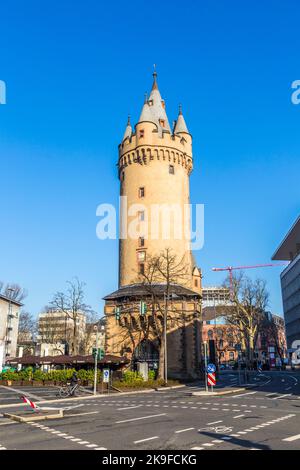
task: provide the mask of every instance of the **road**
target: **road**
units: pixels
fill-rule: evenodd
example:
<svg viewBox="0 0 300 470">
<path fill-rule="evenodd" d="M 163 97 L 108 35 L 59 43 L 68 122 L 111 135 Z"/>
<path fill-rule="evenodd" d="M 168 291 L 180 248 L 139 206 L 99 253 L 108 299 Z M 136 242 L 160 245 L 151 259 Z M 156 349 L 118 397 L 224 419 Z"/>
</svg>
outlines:
<svg viewBox="0 0 300 470">
<path fill-rule="evenodd" d="M 63 419 L 24 423 L 17 423 L 3 417 L 3 413 L 23 409 L 14 405 L 20 402 L 19 397 L 23 390 L 0 387 L 0 448 L 4 450 L 50 449 L 121 450 L 139 449 L 184 450 L 241 450 L 300 449 L 300 374 L 284 372 L 266 372 L 253 378 L 254 387 L 232 395 L 208 397 L 190 395 L 197 389 L 197 385 L 168 390 L 124 395 L 115 394 L 105 397 L 77 399 L 67 399 L 50 405 L 68 408 Z M 53 389 L 36 389 L 29 386 L 24 392 L 32 394 L 36 401 L 56 398 Z M 222 374 L 223 384 L 235 385 L 237 380 L 236 373 Z"/>
</svg>

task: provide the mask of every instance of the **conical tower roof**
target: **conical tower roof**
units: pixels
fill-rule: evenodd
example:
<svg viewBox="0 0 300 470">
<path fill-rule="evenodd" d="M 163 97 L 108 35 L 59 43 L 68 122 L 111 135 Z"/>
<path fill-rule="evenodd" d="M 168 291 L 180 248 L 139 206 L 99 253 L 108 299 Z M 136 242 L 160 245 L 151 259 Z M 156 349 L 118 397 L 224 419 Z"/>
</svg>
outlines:
<svg viewBox="0 0 300 470">
<path fill-rule="evenodd" d="M 158 87 L 157 82 L 157 74 L 155 71 L 153 74 L 153 83 L 150 95 L 148 100 L 144 104 L 141 115 L 139 119 L 138 123 L 145 121 L 150 121 L 157 125 L 159 130 L 163 131 L 164 130 L 171 131 L 168 119 L 166 112 L 164 108 L 164 102 L 161 97 Z"/>
<path fill-rule="evenodd" d="M 123 137 L 122 142 L 127 138 L 130 138 L 132 134 L 132 129 L 130 121 L 130 116 L 128 116 L 127 126 L 126 127 L 125 132 Z"/>
<path fill-rule="evenodd" d="M 177 120 L 175 124 L 174 130 L 174 134 L 185 133 L 189 133 L 184 117 L 183 117 L 181 105 L 179 107 L 179 112 Z"/>
</svg>

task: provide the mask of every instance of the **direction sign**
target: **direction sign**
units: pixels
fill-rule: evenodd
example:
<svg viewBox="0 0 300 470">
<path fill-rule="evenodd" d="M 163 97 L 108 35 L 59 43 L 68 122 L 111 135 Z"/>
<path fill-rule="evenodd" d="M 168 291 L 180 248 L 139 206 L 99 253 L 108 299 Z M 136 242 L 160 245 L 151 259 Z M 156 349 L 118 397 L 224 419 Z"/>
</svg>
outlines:
<svg viewBox="0 0 300 470">
<path fill-rule="evenodd" d="M 216 384 L 216 380 L 215 373 L 208 373 L 207 377 L 207 381 L 208 385 L 215 386 Z"/>
<path fill-rule="evenodd" d="M 210 373 L 214 373 L 216 370 L 216 366 L 213 364 L 211 363 L 207 365 L 207 372 Z"/>
<path fill-rule="evenodd" d="M 109 379 L 110 373 L 109 369 L 103 369 L 103 383 L 109 383 Z"/>
</svg>

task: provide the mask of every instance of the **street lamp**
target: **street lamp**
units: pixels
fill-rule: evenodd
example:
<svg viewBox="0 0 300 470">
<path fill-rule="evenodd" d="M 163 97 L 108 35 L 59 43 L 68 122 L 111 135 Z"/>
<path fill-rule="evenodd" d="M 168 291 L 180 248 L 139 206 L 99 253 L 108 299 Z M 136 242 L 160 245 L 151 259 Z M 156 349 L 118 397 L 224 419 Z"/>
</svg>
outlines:
<svg viewBox="0 0 300 470">
<path fill-rule="evenodd" d="M 96 323 L 93 328 L 96 333 L 96 343 L 95 345 L 96 349 L 95 360 L 94 377 L 94 395 L 96 395 L 97 391 L 97 368 L 98 350 L 98 326 Z"/>
</svg>

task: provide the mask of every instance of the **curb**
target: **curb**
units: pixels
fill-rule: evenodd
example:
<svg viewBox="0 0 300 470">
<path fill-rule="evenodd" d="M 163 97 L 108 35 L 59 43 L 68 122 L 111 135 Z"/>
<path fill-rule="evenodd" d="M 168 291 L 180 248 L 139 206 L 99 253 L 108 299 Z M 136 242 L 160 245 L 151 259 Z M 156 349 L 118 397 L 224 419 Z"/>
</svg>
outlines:
<svg viewBox="0 0 300 470">
<path fill-rule="evenodd" d="M 242 392 L 246 390 L 246 388 L 238 388 L 238 389 L 219 391 L 209 392 L 204 391 L 194 392 L 191 393 L 192 396 L 218 396 L 232 394 Z"/>
<path fill-rule="evenodd" d="M 152 393 L 156 391 L 169 390 L 176 388 L 182 388 L 186 385 L 176 385 L 178 386 L 164 387 L 154 389 L 150 389 L 124 392 L 108 394 L 104 394 L 92 395 L 80 397 L 71 397 L 59 399 L 49 400 L 45 400 L 37 401 L 39 405 L 49 403 L 62 403 L 70 401 L 70 400 L 75 401 L 105 398 L 113 396 L 121 396 L 135 394 L 148 393 Z M 17 407 L 24 406 L 24 403 L 17 403 L 13 404 L 0 405 L 0 409 L 5 408 L 13 408 Z M 20 390 L 20 394 L 22 393 Z"/>
<path fill-rule="evenodd" d="M 14 414 L 6 413 L 5 412 L 3 416 L 12 420 L 19 422 L 24 422 L 39 421 L 52 419 L 56 419 L 63 418 L 63 410 L 58 410 L 58 412 L 46 415 L 39 415 L 37 414 L 29 416 L 22 416 Z"/>
</svg>

